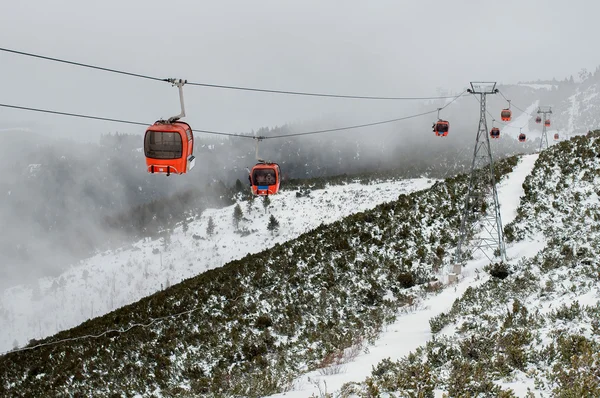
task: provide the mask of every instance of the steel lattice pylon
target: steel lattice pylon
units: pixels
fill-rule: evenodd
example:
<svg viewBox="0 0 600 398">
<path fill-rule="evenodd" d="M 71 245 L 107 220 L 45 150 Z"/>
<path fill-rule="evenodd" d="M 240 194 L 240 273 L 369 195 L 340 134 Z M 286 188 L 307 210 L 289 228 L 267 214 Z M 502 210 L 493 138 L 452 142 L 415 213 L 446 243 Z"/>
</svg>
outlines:
<svg viewBox="0 0 600 398">
<path fill-rule="evenodd" d="M 545 144 L 545 148 L 548 148 L 548 142 L 546 124 L 547 117 L 545 116 L 548 114 L 552 114 L 552 112 L 551 107 L 544 108 L 544 111 L 541 106 L 536 113 L 541 114 L 539 113 L 543 114 L 542 123 L 542 135 L 540 141 L 540 146 L 539 151 L 541 152 L 544 148 L 544 142 Z"/>
<path fill-rule="evenodd" d="M 469 179 L 469 184 L 462 215 L 459 239 L 455 259 L 455 264 L 460 264 L 464 261 L 463 250 L 471 233 L 478 233 L 477 238 L 473 246 L 473 250 L 481 249 L 491 262 L 493 257 L 500 257 L 501 261 L 505 261 L 506 257 L 502 223 L 494 173 L 494 169 L 486 118 L 486 95 L 498 92 L 495 82 L 471 82 L 472 89 L 467 91 L 473 94 L 480 94 L 480 118 Z M 488 200 L 493 201 L 489 210 Z M 490 254 L 488 249 L 492 249 L 492 257 Z"/>
</svg>

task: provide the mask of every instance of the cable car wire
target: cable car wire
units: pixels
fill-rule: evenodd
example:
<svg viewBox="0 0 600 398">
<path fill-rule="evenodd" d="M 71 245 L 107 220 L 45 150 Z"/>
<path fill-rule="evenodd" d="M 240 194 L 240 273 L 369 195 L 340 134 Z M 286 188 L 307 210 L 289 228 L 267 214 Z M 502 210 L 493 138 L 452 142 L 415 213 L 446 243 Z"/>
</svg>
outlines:
<svg viewBox="0 0 600 398">
<path fill-rule="evenodd" d="M 497 120 L 491 112 L 486 108 L 486 113 L 491 117 L 493 122 L 496 123 L 497 123 L 505 127 L 507 127 L 512 123 L 506 123 L 502 121 Z M 528 121 L 521 127 L 516 127 L 521 129 L 528 125 L 529 121 Z M 477 100 L 480 104 L 480 99 L 475 96 L 472 96 Z M 532 115 L 526 112 L 522 111 L 524 113 L 530 116 L 532 116 Z M 520 108 L 516 107 L 513 103 L 512 106 L 513 106 L 520 110 Z"/>
<path fill-rule="evenodd" d="M 417 114 L 399 118 L 376 122 L 340 128 L 336 128 L 321 130 L 299 133 L 294 133 L 275 136 L 258 137 L 256 138 L 263 139 L 269 139 L 290 137 L 324 133 L 359 128 L 391 123 L 418 117 L 433 113 L 438 112 L 438 108 L 434 110 L 428 111 Z M 465 94 L 466 90 L 454 97 L 450 97 L 454 99 L 439 109 L 439 110 L 443 110 L 459 98 Z"/>
<path fill-rule="evenodd" d="M 123 71 L 109 68 L 65 60 L 57 58 L 40 55 L 4 48 L 0 48 L 0 51 L 26 56 L 67 64 L 88 68 L 110 72 L 120 74 L 141 78 L 152 80 L 161 81 L 165 81 L 165 79 L 158 78 L 140 74 Z"/>
<path fill-rule="evenodd" d="M 519 110 L 523 113 L 526 114 L 530 116 L 535 116 L 527 112 L 510 101 L 506 98 L 506 96 L 501 92 L 503 91 L 498 90 L 498 92 L 505 100 L 509 102 L 510 105 Z"/>
<path fill-rule="evenodd" d="M 365 96 L 361 95 L 347 95 L 296 91 L 267 89 L 251 87 L 194 82 L 185 83 L 192 86 L 199 86 L 211 88 L 247 91 L 280 94 L 303 96 L 335 98 L 370 100 L 422 100 L 445 99 L 453 98 L 453 96 L 408 97 Z M 25 56 L 82 67 L 146 79 L 165 82 L 170 79 L 161 78 L 109 68 L 52 57 L 4 48 L 0 47 L 0 51 Z"/>
<path fill-rule="evenodd" d="M 259 137 L 262 139 L 270 139 L 291 137 L 308 135 L 339 131 L 359 128 L 391 123 L 409 119 L 433 113 L 437 112 L 437 109 L 417 114 L 399 118 L 376 122 L 346 127 L 326 129 L 299 133 L 295 133 L 273 136 Z"/>
<path fill-rule="evenodd" d="M 27 107 L 5 104 L 0 103 L 0 107 L 31 111 L 45 113 L 67 116 L 89 119 L 122 123 L 128 124 L 148 126 L 150 124 L 139 122 L 126 120 L 101 117 L 64 112 L 42 109 Z"/>
<path fill-rule="evenodd" d="M 311 131 L 299 133 L 294 133 L 286 135 L 272 136 L 268 137 L 260 136 L 256 136 L 199 129 L 192 129 L 194 132 L 217 135 L 253 139 L 264 139 L 281 138 L 295 136 L 325 133 L 329 132 L 347 130 L 396 122 L 420 116 L 438 111 L 436 110 L 432 110 L 424 113 L 393 119 L 358 125 L 348 126 L 322 130 Z M 147 126 L 151 125 L 151 123 L 145 123 L 120 119 L 116 119 L 103 117 L 64 112 L 35 108 L 12 105 L 0 103 L 0 107 L 31 111 L 45 113 L 67 116 L 89 119 L 129 124 Z"/>
<path fill-rule="evenodd" d="M 193 129 L 194 132 L 217 135 L 253 139 L 272 139 L 306 135 L 319 134 L 338 131 L 348 130 L 396 122 L 437 112 L 437 109 L 421 113 L 393 119 L 362 124 L 321 130 L 311 131 L 266 137 L 223 132 L 199 129 Z M 44 109 L 20 106 L 0 103 L 0 107 L 37 112 L 66 116 L 88 119 L 137 125 L 148 126 L 152 123 L 146 123 L 121 119 L 118 119 L 88 115 Z M 451 104 L 465 93 L 463 92 L 457 96 L 442 108 L 443 109 Z"/>
<path fill-rule="evenodd" d="M 233 86 L 210 84 L 206 83 L 188 82 L 188 85 L 213 88 L 237 90 L 258 92 L 304 96 L 352 99 L 375 100 L 422 100 L 445 99 L 454 98 L 451 96 L 417 97 L 394 97 L 372 96 L 347 95 L 335 94 L 318 93 L 282 90 L 265 89 L 239 86 Z"/>
</svg>

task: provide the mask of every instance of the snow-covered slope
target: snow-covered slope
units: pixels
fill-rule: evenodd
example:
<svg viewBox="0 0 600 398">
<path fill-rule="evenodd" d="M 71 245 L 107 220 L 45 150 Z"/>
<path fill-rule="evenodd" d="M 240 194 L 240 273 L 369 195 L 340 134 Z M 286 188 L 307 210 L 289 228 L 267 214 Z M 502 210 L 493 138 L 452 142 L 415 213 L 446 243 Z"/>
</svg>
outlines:
<svg viewBox="0 0 600 398">
<path fill-rule="evenodd" d="M 276 397 L 324 396 L 325 391 L 333 397 L 445 396 L 600 397 L 600 288 L 598 284 L 600 248 L 600 203 L 598 198 L 600 193 L 600 133 L 596 132 L 585 137 L 577 137 L 537 155 L 526 156 L 508 179 L 501 184 L 498 192 L 506 225 L 508 272 L 491 276 L 485 258 L 467 262 L 462 280 L 436 294 L 427 294 L 421 302 L 397 318 L 371 347 L 350 356 L 338 367 L 313 372 L 295 380 L 290 391 Z"/>
<path fill-rule="evenodd" d="M 596 129 L 600 124 L 600 117 L 599 113 L 600 105 L 600 90 L 599 83 L 578 87 L 575 93 L 560 103 L 558 108 L 561 112 L 559 113 L 556 121 L 564 128 L 564 132 L 569 136 L 577 134 L 583 134 L 590 130 Z"/>
<path fill-rule="evenodd" d="M 443 289 L 440 293 L 427 295 L 422 301 L 398 316 L 394 323 L 390 324 L 373 345 L 363 346 L 354 358 L 336 366 L 335 369 L 322 369 L 308 373 L 297 379 L 290 386 L 290 391 L 280 394 L 272 395 L 271 398 L 303 398 L 313 396 L 321 396 L 325 392 L 339 396 L 340 390 L 345 383 L 362 381 L 371 374 L 374 366 L 388 358 L 393 361 L 401 359 L 432 338 L 429 321 L 432 318 L 450 309 L 454 301 L 462 295 L 467 288 L 481 285 L 490 276 L 481 270 L 490 261 L 479 251 L 479 256 L 466 264 L 459 284 Z M 515 219 L 520 198 L 523 194 L 523 183 L 533 167 L 538 155 L 524 156 L 517 167 L 498 187 L 498 194 L 501 205 L 501 216 L 506 225 Z M 530 241 L 507 247 L 507 256 L 513 261 L 534 255 L 543 247 L 542 243 Z M 447 275 L 441 274 L 439 278 L 447 283 Z"/>
<path fill-rule="evenodd" d="M 544 84 L 526 83 L 519 83 L 518 85 L 520 86 L 533 88 L 534 89 L 540 89 L 551 90 L 554 88 L 556 88 L 556 85 L 550 84 Z"/>
<path fill-rule="evenodd" d="M 38 339 L 79 324 L 88 319 L 102 315 L 183 280 L 251 253 L 256 253 L 280 243 L 290 240 L 322 224 L 329 224 L 351 214 L 373 208 L 378 204 L 397 199 L 399 195 L 429 187 L 434 181 L 425 179 L 401 180 L 368 185 L 356 183 L 312 191 L 306 196 L 297 197 L 296 191 L 285 191 L 278 195 L 270 197 L 271 203 L 265 212 L 262 200 L 257 199 L 249 206 L 241 202 L 244 217 L 237 232 L 233 224 L 234 206 L 207 210 L 196 220 L 188 221 L 186 232 L 183 225 L 175 229 L 168 239 L 139 241 L 128 248 L 99 254 L 82 262 L 56 278 L 41 278 L 37 285 L 17 286 L 3 292 L 0 303 L 0 352 L 10 350 L 15 343 L 22 346 L 31 339 Z M 280 222 L 279 231 L 273 234 L 266 229 L 271 214 Z M 215 225 L 214 234 L 207 237 L 207 224 L 211 216 Z"/>
</svg>

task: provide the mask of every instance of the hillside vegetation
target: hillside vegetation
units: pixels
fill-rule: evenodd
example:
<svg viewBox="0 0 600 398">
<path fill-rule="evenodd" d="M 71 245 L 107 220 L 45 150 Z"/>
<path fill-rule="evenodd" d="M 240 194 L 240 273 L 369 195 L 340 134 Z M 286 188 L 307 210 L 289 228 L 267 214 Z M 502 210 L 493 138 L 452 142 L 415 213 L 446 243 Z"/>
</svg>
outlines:
<svg viewBox="0 0 600 398">
<path fill-rule="evenodd" d="M 463 175 L 436 184 L 428 190 L 400 196 L 397 200 L 306 233 L 297 239 L 204 273 L 130 305 L 39 342 L 31 342 L 32 349 L 10 353 L 0 358 L 0 395 L 7 396 L 143 396 L 259 396 L 285 390 L 293 378 L 302 372 L 335 364 L 347 348 L 360 347 L 376 338 L 382 327 L 394 319 L 399 308 L 411 303 L 414 299 L 407 289 L 420 284 L 427 290 L 437 268 L 447 262 L 456 243 L 460 209 L 466 189 L 467 178 Z M 497 180 L 512 170 L 518 159 L 514 157 L 496 163 Z M 34 344 L 49 343 L 63 339 L 73 340 L 33 348 Z M 84 335 L 102 335 L 97 338 L 76 338 Z"/>
<path fill-rule="evenodd" d="M 532 172 L 523 185 L 525 195 L 521 200 L 516 219 L 505 228 L 508 245 L 535 245 L 542 241 L 541 250 L 532 258 L 521 261 L 509 261 L 508 266 L 490 266 L 487 281 L 478 287 L 468 289 L 453 305 L 451 310 L 431 319 L 430 324 L 435 338 L 400 361 L 383 361 L 373 371 L 371 377 L 361 383 L 345 385 L 344 396 L 377 397 L 392 393 L 401 396 L 434 397 L 434 389 L 445 391 L 450 397 L 469 396 L 506 397 L 516 396 L 515 387 L 528 388 L 530 396 L 577 397 L 600 397 L 600 249 L 600 130 L 561 143 L 541 153 Z"/>
</svg>

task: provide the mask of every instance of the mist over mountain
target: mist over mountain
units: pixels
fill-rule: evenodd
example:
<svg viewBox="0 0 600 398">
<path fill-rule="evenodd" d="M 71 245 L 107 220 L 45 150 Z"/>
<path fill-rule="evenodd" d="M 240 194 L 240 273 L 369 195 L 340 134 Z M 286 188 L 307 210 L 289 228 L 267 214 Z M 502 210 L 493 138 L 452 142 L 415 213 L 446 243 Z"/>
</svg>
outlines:
<svg viewBox="0 0 600 398">
<path fill-rule="evenodd" d="M 10 128 L 4 133 L 7 144 L 1 148 L 0 166 L 6 171 L 0 178 L 0 190 L 5 200 L 0 212 L 9 235 L 0 243 L 2 287 L 44 275 L 55 275 L 71 263 L 96 251 L 124 243 L 143 236 L 156 236 L 187 212 L 201 211 L 207 207 L 229 205 L 233 194 L 247 183 L 247 169 L 255 163 L 255 140 L 250 138 L 226 137 L 197 133 L 195 147 L 197 167 L 185 176 L 156 176 L 146 173 L 140 135 L 107 133 L 95 144 L 49 137 L 33 129 Z M 340 119 L 298 123 L 259 129 L 244 134 L 268 137 L 259 143 L 259 157 L 280 163 L 285 184 L 293 180 L 375 172 L 390 172 L 407 177 L 447 177 L 468 169 L 479 116 L 477 96 L 464 95 L 442 110 L 439 117 L 450 121 L 451 131 L 448 137 L 438 139 L 431 131 L 431 123 L 438 119 L 435 113 L 394 123 L 343 131 L 285 137 L 281 136 L 322 130 L 352 124 Z M 512 100 L 513 117 L 518 117 L 524 109 L 535 115 L 538 106 L 552 106 L 550 134 L 555 132 L 563 136 L 584 133 L 597 122 L 600 105 L 599 86 L 600 74 L 597 69 L 593 74 L 583 70 L 576 81 L 572 78 L 498 85 L 501 94 L 487 96 L 488 126 L 505 127 L 499 117 L 500 110 L 509 106 L 505 98 Z M 540 127 L 530 116 L 521 128 L 528 136 L 527 142 L 519 143 L 515 139 L 520 130 L 514 128 L 504 131 L 503 139 L 492 142 L 494 155 L 498 159 L 518 153 L 529 153 L 539 148 Z M 450 100 L 438 100 L 400 109 L 398 118 L 443 108 Z"/>
<path fill-rule="evenodd" d="M 71 140 L 44 138 L 33 132 L 24 133 L 16 129 L 6 133 L 9 144 L 2 147 L 0 165 L 6 172 L 0 178 L 0 189 L 5 199 L 1 211 L 6 230 L 11 232 L 0 242 L 1 284 L 5 286 L 44 275 L 55 275 L 73 262 L 98 250 L 117 246 L 143 236 L 156 236 L 187 214 L 194 212 L 200 213 L 209 206 L 222 206 L 230 204 L 232 195 L 242 186 L 247 188 L 247 169 L 255 164 L 255 140 L 251 138 L 223 137 L 197 133 L 195 142 L 196 168 L 184 176 L 151 175 L 146 173 L 141 136 L 115 133 L 103 135 L 98 143 L 85 143 Z M 259 157 L 279 163 L 283 174 L 283 188 L 293 180 L 377 172 L 391 172 L 408 178 L 423 176 L 442 177 L 454 175 L 470 166 L 470 153 L 478 119 L 478 109 L 476 100 L 464 96 L 448 107 L 447 115 L 452 116 L 452 131 L 449 137 L 440 139 L 431 132 L 431 123 L 436 120 L 436 114 L 373 127 L 322 134 L 281 137 L 289 134 L 311 132 L 340 126 L 340 122 L 300 123 L 261 129 L 247 135 L 268 137 L 259 143 Z M 513 140 L 503 140 L 495 145 L 496 157 L 501 157 L 534 149 L 531 145 L 524 145 Z M 423 105 L 426 112 L 444 106 L 444 102 Z M 423 110 L 415 107 L 416 114 Z"/>
</svg>

